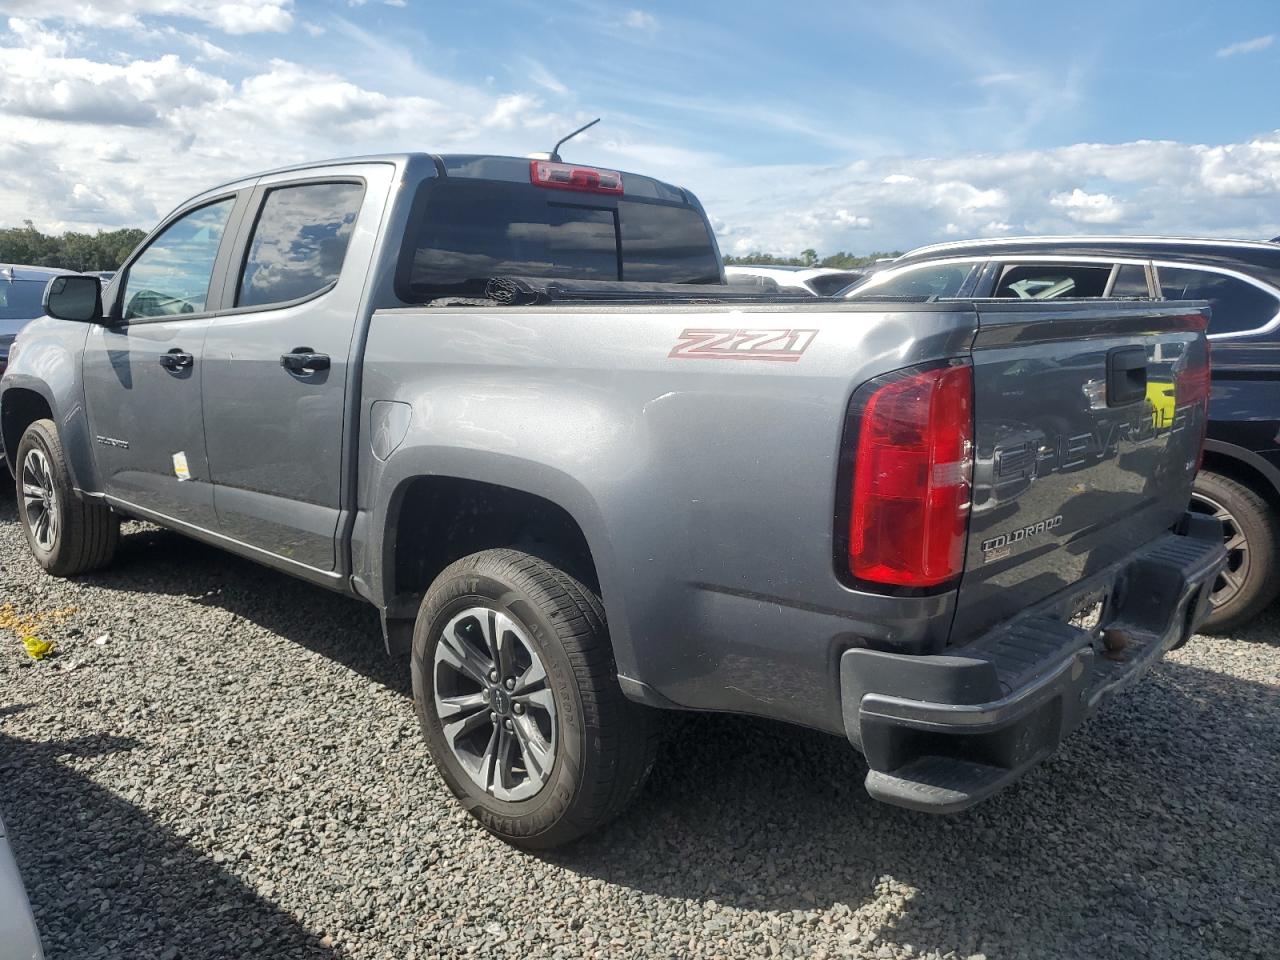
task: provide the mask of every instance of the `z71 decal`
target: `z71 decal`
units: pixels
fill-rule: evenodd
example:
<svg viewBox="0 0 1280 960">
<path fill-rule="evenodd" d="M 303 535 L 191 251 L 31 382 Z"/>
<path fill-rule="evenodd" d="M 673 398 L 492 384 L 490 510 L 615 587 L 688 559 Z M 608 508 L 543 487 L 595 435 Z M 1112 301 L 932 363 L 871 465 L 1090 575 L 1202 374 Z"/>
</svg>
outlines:
<svg viewBox="0 0 1280 960">
<path fill-rule="evenodd" d="M 797 362 L 819 333 L 816 329 L 720 329 L 700 328 L 684 330 L 679 337 L 680 343 L 675 346 L 668 355 L 670 359 L 698 359 L 753 360 L 784 362 Z"/>
</svg>

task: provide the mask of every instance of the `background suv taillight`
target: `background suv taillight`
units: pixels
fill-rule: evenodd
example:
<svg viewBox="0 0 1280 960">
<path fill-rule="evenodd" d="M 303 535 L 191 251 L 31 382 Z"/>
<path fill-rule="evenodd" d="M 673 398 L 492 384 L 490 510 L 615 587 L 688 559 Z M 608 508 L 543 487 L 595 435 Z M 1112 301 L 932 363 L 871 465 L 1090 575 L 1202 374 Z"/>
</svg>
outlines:
<svg viewBox="0 0 1280 960">
<path fill-rule="evenodd" d="M 874 380 L 859 390 L 852 404 L 853 463 L 848 536 L 848 571 L 856 581 L 903 587 L 935 587 L 958 577 L 962 573 L 969 512 L 974 424 L 972 366 L 965 360 L 903 370 Z"/>
</svg>

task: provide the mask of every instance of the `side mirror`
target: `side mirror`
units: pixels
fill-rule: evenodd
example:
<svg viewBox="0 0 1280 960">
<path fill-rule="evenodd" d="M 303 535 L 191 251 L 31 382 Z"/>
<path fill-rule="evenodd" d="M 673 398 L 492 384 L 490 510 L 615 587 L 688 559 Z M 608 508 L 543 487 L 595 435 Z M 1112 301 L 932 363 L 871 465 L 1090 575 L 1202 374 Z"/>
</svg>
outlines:
<svg viewBox="0 0 1280 960">
<path fill-rule="evenodd" d="M 54 277 L 47 282 L 43 298 L 43 307 L 46 314 L 56 319 L 79 322 L 101 323 L 103 318 L 100 277 L 84 275 L 71 274 Z"/>
</svg>

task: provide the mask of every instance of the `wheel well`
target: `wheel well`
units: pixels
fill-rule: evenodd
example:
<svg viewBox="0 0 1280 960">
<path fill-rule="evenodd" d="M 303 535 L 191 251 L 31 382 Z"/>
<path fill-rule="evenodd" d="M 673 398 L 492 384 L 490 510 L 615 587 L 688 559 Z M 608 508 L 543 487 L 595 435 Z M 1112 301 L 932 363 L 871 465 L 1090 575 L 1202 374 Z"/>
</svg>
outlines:
<svg viewBox="0 0 1280 960">
<path fill-rule="evenodd" d="M 18 443 L 28 426 L 37 420 L 44 419 L 52 419 L 52 411 L 49 405 L 41 395 L 33 391 L 25 389 L 13 389 L 5 392 L 3 399 L 3 406 L 0 410 L 0 437 L 3 441 L 5 456 L 11 468 L 14 466 Z"/>
<path fill-rule="evenodd" d="M 581 528 L 566 510 L 549 500 L 507 487 L 450 477 L 424 477 L 413 480 L 403 495 L 394 527 L 394 587 L 396 598 L 420 597 L 438 574 L 449 564 L 474 552 L 497 547 L 515 547 L 554 563 L 599 594 L 599 582 L 591 552 Z"/>
<path fill-rule="evenodd" d="M 1280 492 L 1267 476 L 1255 467 L 1244 461 L 1221 451 L 1205 450 L 1202 469 L 1228 477 L 1250 488 L 1265 499 L 1275 508 L 1280 509 Z"/>
</svg>

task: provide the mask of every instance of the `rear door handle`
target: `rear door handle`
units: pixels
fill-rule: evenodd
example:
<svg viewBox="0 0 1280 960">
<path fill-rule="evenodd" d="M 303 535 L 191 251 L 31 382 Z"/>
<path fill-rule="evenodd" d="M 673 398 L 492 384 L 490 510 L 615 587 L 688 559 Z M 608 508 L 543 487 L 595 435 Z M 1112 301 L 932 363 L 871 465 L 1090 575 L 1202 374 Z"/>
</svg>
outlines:
<svg viewBox="0 0 1280 960">
<path fill-rule="evenodd" d="M 159 357 L 160 364 L 168 370 L 175 371 L 186 369 L 192 367 L 194 363 L 194 356 L 178 348 L 173 348 Z"/>
<path fill-rule="evenodd" d="M 309 347 L 299 347 L 281 356 L 280 363 L 288 371 L 298 373 L 312 373 L 329 369 L 331 364 L 329 355 L 315 352 Z"/>
<path fill-rule="evenodd" d="M 1107 406 L 1122 406 L 1145 398 L 1147 389 L 1147 358 L 1145 346 L 1131 346 L 1111 349 L 1107 356 Z"/>
</svg>

